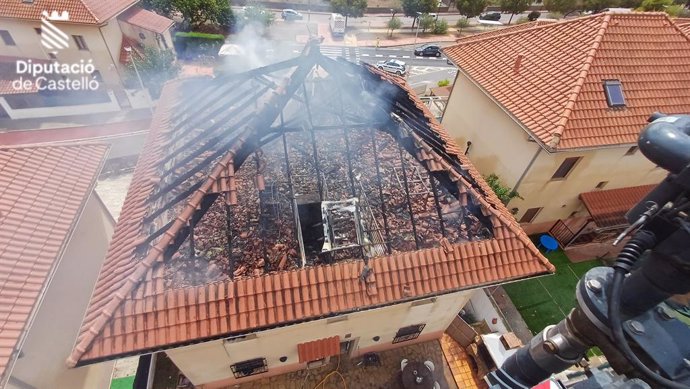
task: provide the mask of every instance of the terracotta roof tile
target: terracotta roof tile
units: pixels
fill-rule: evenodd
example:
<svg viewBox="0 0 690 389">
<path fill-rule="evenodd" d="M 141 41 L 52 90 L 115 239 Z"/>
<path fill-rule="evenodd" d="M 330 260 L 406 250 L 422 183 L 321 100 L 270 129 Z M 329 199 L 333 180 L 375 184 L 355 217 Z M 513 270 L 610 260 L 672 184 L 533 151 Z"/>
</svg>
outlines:
<svg viewBox="0 0 690 389">
<path fill-rule="evenodd" d="M 59 146 L 39 146 L 8 148 L 0 148 L 0 377 L 15 355 L 15 347 L 26 327 L 27 321 L 56 262 L 61 256 L 65 243 L 70 237 L 83 207 L 91 193 L 108 149 L 107 145 L 81 144 Z"/>
<path fill-rule="evenodd" d="M 163 279 L 163 263 L 159 261 L 165 249 L 188 220 L 204 196 L 233 162 L 234 154 L 241 150 L 253 130 L 249 125 L 243 129 L 203 175 L 200 186 L 176 209 L 165 232 L 144 251 L 138 249 L 129 237 L 141 235 L 145 226 L 141 210 L 151 205 L 149 197 L 154 196 L 154 186 L 146 183 L 159 173 L 158 167 L 168 151 L 159 146 L 176 136 L 173 119 L 187 108 L 174 104 L 181 97 L 185 83 L 178 80 L 165 86 L 154 117 L 149 137 L 138 164 L 100 276 L 73 352 L 67 362 L 72 366 L 139 352 L 152 348 L 162 348 L 196 341 L 200 334 L 181 330 L 200 327 L 211 339 L 297 321 L 311 320 L 329 315 L 371 308 L 384 304 L 471 288 L 495 282 L 551 272 L 555 269 L 538 251 L 452 139 L 402 79 L 367 68 L 355 67 L 350 69 L 380 87 L 393 88 L 397 97 L 406 101 L 426 124 L 427 131 L 412 132 L 410 136 L 417 145 L 434 144 L 436 148 L 427 151 L 451 180 L 463 185 L 475 205 L 489 214 L 502 216 L 494 226 L 494 240 L 511 242 L 512 252 L 489 253 L 485 243 L 444 243 L 444 248 L 437 247 L 370 258 L 368 264 L 374 275 L 361 280 L 362 260 L 343 260 L 332 264 L 287 271 L 275 271 L 259 276 L 231 279 L 200 285 L 182 301 L 178 298 L 174 307 L 168 306 L 169 294 L 179 295 L 180 289 L 155 284 Z M 459 263 L 476 262 L 494 266 L 496 259 L 488 258 L 482 263 L 482 256 L 495 257 L 505 253 L 504 277 L 499 280 L 489 273 L 470 272 L 465 264 L 450 278 L 446 269 L 455 269 Z M 122 316 L 121 306 L 131 300 L 135 300 L 133 318 L 144 316 L 146 320 L 132 322 L 133 331 L 118 335 L 107 332 L 109 325 Z M 226 291 L 226 304 L 220 304 L 221 327 L 209 323 L 213 309 L 212 288 Z M 142 299 L 140 290 L 146 290 L 145 296 L 158 297 L 157 302 L 145 309 L 135 303 Z M 441 283 L 421 279 L 426 267 L 435 267 L 436 278 L 445 277 Z M 144 343 L 126 336 L 156 331 L 155 338 Z M 174 337 L 156 330 L 164 326 L 176 331 Z M 188 313 L 178 314 L 175 323 L 166 314 L 171 310 Z M 142 270 L 152 269 L 153 280 L 145 279 Z M 323 62 L 324 66 L 355 66 L 336 62 Z M 197 299 L 199 287 L 207 291 L 205 299 Z M 272 104 L 265 104 L 263 110 L 271 109 Z M 211 88 L 205 95 L 213 99 Z M 281 95 L 276 93 L 272 98 L 279 99 Z"/>
<path fill-rule="evenodd" d="M 69 23 L 92 24 L 99 24 L 104 22 L 136 3 L 139 0 L 110 0 L 106 1 L 100 0 L 35 0 L 31 2 L 26 2 L 15 0 L 0 0 L 0 18 L 27 19 L 36 21 L 41 19 L 41 13 L 45 10 L 49 12 L 54 11 L 62 12 L 66 10 L 69 14 Z"/>
<path fill-rule="evenodd" d="M 169 30 L 174 23 L 174 21 L 158 14 L 141 8 L 137 6 L 129 8 L 118 17 L 118 19 L 132 25 L 154 32 L 162 34 Z"/>
<path fill-rule="evenodd" d="M 596 191 L 581 193 L 579 197 L 592 217 L 597 226 L 602 227 L 620 226 L 627 224 L 624 214 L 645 197 L 656 185 L 644 185 L 642 186 L 630 187 Z"/>
<path fill-rule="evenodd" d="M 690 50 L 690 39 L 663 13 L 638 13 L 618 14 L 606 13 L 480 38 L 462 42 L 443 50 L 460 69 L 504 107 L 533 134 L 536 139 L 550 149 L 560 150 L 634 143 L 648 116 L 654 111 L 673 113 L 686 112 L 690 102 L 690 57 L 685 54 Z M 625 108 L 608 108 L 602 81 L 611 79 L 620 80 L 626 102 Z"/>
</svg>

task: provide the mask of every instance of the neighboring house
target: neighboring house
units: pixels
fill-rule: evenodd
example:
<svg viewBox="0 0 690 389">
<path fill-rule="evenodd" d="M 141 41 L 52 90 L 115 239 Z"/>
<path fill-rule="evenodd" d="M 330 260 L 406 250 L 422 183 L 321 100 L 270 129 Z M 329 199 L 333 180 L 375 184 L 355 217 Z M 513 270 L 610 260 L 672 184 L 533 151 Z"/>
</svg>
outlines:
<svg viewBox="0 0 690 389">
<path fill-rule="evenodd" d="M 459 144 L 470 144 L 468 156 L 484 176 L 495 172 L 504 184 L 516 190 L 524 199 L 514 198 L 507 206 L 528 233 L 545 231 L 563 218 L 571 229 L 588 217 L 579 197 L 581 193 L 604 189 L 614 189 L 659 183 L 667 173 L 647 160 L 637 148 L 638 135 L 653 112 L 689 113 L 690 106 L 690 38 L 663 13 L 605 13 L 482 38 L 478 36 L 445 49 L 447 56 L 460 68 L 443 119 L 444 126 Z"/>
<path fill-rule="evenodd" d="M 129 58 L 126 46 L 140 52 L 144 45 L 161 49 L 172 49 L 172 39 L 169 33 L 174 21 L 136 6 L 137 0 L 66 0 L 57 2 L 45 0 L 0 0 L 0 116 L 14 119 L 69 115 L 75 115 L 75 106 L 89 113 L 116 111 L 122 108 L 146 106 L 147 102 L 125 66 Z M 62 64 L 79 64 L 92 62 L 96 71 L 89 76 L 102 84 L 97 90 L 64 90 L 57 93 L 40 92 L 35 88 L 17 90 L 11 83 L 23 75 L 17 73 L 17 60 L 48 64 L 56 62 Z M 42 11 L 68 17 L 67 21 L 50 21 L 54 27 L 63 32 L 69 46 L 65 48 L 46 48 L 42 43 Z M 71 79 L 82 79 L 80 74 Z M 33 77 L 23 74 L 24 79 Z"/>
<path fill-rule="evenodd" d="M 462 153 L 402 79 L 383 74 L 374 69 L 324 57 L 313 44 L 298 58 L 216 80 L 178 80 L 165 85 L 145 148 L 142 153 L 76 345 L 67 363 L 74 367 L 128 356 L 164 351 L 196 387 L 215 388 L 319 365 L 335 356 L 352 357 L 440 337 L 477 288 L 552 272 L 554 268 L 538 251 Z"/>
<path fill-rule="evenodd" d="M 114 227 L 114 221 L 93 189 L 108 151 L 108 146 L 92 144 L 55 145 L 0 148 L 0 388 L 25 389 L 69 388 L 74 389 L 108 388 L 112 364 L 107 363 L 79 369 L 68 369 L 63 360 L 69 355 L 88 303 L 88 296 L 92 291 Z"/>
</svg>

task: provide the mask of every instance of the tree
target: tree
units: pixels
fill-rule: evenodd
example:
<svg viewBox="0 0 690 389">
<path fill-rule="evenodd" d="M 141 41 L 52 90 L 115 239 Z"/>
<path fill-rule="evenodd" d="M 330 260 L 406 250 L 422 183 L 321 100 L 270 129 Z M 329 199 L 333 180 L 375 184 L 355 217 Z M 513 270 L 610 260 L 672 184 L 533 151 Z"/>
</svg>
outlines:
<svg viewBox="0 0 690 389">
<path fill-rule="evenodd" d="M 456 3 L 459 13 L 467 18 L 470 18 L 478 16 L 483 12 L 487 4 L 487 0 L 457 0 Z"/>
<path fill-rule="evenodd" d="M 535 11 L 531 11 L 528 15 L 527 18 L 530 22 L 535 21 L 541 16 L 541 13 L 539 11 L 533 10 Z"/>
<path fill-rule="evenodd" d="M 644 0 L 641 4 L 642 10 L 647 11 L 663 11 L 669 6 L 673 5 L 673 0 Z"/>
<path fill-rule="evenodd" d="M 366 0 L 330 0 L 332 12 L 338 13 L 345 16 L 345 28 L 347 28 L 348 18 L 351 17 L 355 18 L 362 17 L 368 5 Z"/>
<path fill-rule="evenodd" d="M 234 23 L 234 16 L 227 0 L 146 0 L 145 5 L 148 4 L 152 6 L 154 11 L 159 10 L 166 15 L 178 12 L 182 15 L 184 24 L 188 25 L 190 29 L 196 29 L 209 22 L 229 29 Z"/>
<path fill-rule="evenodd" d="M 460 18 L 456 23 L 456 25 L 455 25 L 458 30 L 458 35 L 460 35 L 462 31 L 462 29 L 467 27 L 471 24 L 470 23 L 467 17 L 463 18 Z"/>
<path fill-rule="evenodd" d="M 264 27 L 268 27 L 275 21 L 275 17 L 273 13 L 265 9 L 265 7 L 259 4 L 253 4 L 246 7 L 244 13 L 244 23 L 254 23 Z"/>
<path fill-rule="evenodd" d="M 519 14 L 527 10 L 531 4 L 531 0 L 500 0 L 500 7 L 501 11 L 506 12 L 512 13 L 508 23 L 509 25 L 512 19 L 515 14 Z"/>
<path fill-rule="evenodd" d="M 174 10 L 173 0 L 142 0 L 141 4 L 144 9 L 150 10 L 158 14 L 163 16 L 170 17 Z"/>
<path fill-rule="evenodd" d="M 447 34 L 448 30 L 448 23 L 446 20 L 440 19 L 442 20 L 435 20 L 432 27 L 433 33 L 439 35 L 443 35 Z"/>
<path fill-rule="evenodd" d="M 159 97 L 163 84 L 168 80 L 176 77 L 179 70 L 179 65 L 175 60 L 175 54 L 170 50 L 159 50 L 156 48 L 145 45 L 139 55 L 133 49 L 131 59 L 127 64 L 130 79 L 135 80 L 137 71 L 138 71 L 144 84 L 153 97 Z M 134 68 L 136 62 L 136 71 Z"/>
<path fill-rule="evenodd" d="M 544 0 L 544 6 L 547 10 L 563 14 L 565 17 L 569 13 L 577 10 L 578 6 L 578 0 Z"/>
<path fill-rule="evenodd" d="M 436 11 L 438 5 L 437 0 L 401 0 L 403 11 L 406 16 L 414 18 L 412 28 L 414 28 L 416 21 L 420 14 L 427 14 Z"/>
<path fill-rule="evenodd" d="M 690 15 L 690 11 L 683 5 L 679 4 L 673 4 L 675 5 L 668 6 L 665 10 L 666 13 L 673 17 L 687 17 Z"/>
<path fill-rule="evenodd" d="M 493 173 L 488 176 L 485 179 L 487 183 L 498 197 L 500 201 L 507 205 L 513 198 L 522 198 L 517 192 L 506 186 L 501 182 L 499 177 L 494 173 Z"/>
<path fill-rule="evenodd" d="M 424 34 L 428 29 L 432 29 L 434 26 L 436 19 L 432 16 L 427 14 L 423 14 L 425 15 L 422 15 L 419 21 L 419 26 L 422 30 Z"/>
<path fill-rule="evenodd" d="M 586 11 L 590 11 L 594 13 L 598 13 L 605 9 L 610 8 L 619 7 L 619 0 L 584 0 L 583 7 Z"/>
<path fill-rule="evenodd" d="M 394 30 L 400 29 L 402 25 L 402 23 L 399 18 L 398 18 L 394 16 L 388 21 L 387 26 L 389 30 L 389 36 L 393 35 Z"/>
</svg>

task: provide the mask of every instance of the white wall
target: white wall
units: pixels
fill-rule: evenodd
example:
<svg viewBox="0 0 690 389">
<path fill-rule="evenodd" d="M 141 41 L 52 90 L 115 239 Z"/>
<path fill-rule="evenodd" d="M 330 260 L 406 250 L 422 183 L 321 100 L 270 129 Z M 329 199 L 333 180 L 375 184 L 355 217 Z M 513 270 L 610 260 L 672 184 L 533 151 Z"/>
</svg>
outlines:
<svg viewBox="0 0 690 389">
<path fill-rule="evenodd" d="M 350 333 L 350 339 L 356 339 L 354 356 L 363 350 L 380 347 L 391 348 L 405 345 L 405 343 L 391 345 L 392 341 L 398 329 L 410 325 L 426 323 L 422 334 L 440 333 L 445 330 L 453 319 L 468 300 L 472 292 L 466 291 L 436 297 L 435 302 L 414 306 L 415 303 L 406 303 L 348 314 L 346 320 L 328 323 L 333 320 L 325 319 L 273 329 L 256 333 L 256 338 L 235 342 L 213 341 L 166 351 L 168 355 L 182 372 L 196 385 L 229 379 L 233 377 L 230 365 L 239 362 L 259 357 L 266 358 L 270 374 L 272 369 L 279 369 L 283 366 L 290 367 L 285 372 L 305 367 L 298 363 L 297 344 L 338 335 L 342 341 L 348 340 L 344 337 Z M 284 356 L 288 358 L 286 362 L 280 362 L 279 358 Z M 263 378 L 260 374 L 249 378 L 252 379 Z M 376 336 L 380 337 L 378 343 L 372 339 Z"/>
<path fill-rule="evenodd" d="M 473 314 L 474 318 L 478 320 L 484 320 L 487 322 L 488 326 L 492 332 L 504 333 L 509 332 L 503 321 L 502 315 L 500 314 L 487 294 L 492 288 L 478 290 L 472 294 L 470 300 L 464 309 Z M 496 324 L 492 323 L 493 319 L 497 320 Z"/>
<path fill-rule="evenodd" d="M 114 227 L 113 221 L 94 192 L 88 201 L 76 228 L 42 300 L 32 325 L 21 348 L 21 355 L 11 372 L 9 388 L 23 389 L 22 387 L 11 383 L 20 381 L 38 389 L 85 389 L 108 388 L 113 363 L 109 362 L 73 369 L 67 369 L 65 361 L 71 351 L 76 338 Z"/>
</svg>

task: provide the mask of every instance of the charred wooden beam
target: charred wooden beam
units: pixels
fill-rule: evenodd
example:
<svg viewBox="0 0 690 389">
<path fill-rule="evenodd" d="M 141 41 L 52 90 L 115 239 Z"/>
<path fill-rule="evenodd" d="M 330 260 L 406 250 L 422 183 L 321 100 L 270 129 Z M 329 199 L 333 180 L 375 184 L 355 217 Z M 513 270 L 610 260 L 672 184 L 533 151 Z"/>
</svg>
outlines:
<svg viewBox="0 0 690 389">
<path fill-rule="evenodd" d="M 388 223 L 386 206 L 385 199 L 383 193 L 382 182 L 380 168 L 380 164 L 379 160 L 376 139 L 376 129 L 371 129 L 371 135 L 372 147 L 374 156 L 378 190 L 384 227 L 387 254 L 391 254 L 390 237 L 390 231 Z"/>
<path fill-rule="evenodd" d="M 350 186 L 350 192 L 352 197 L 356 196 L 355 189 L 351 153 L 348 134 L 348 128 L 343 129 L 343 136 L 344 138 L 346 155 L 348 170 L 348 175 Z"/>
<path fill-rule="evenodd" d="M 401 168 L 403 176 L 403 183 L 406 201 L 410 217 L 415 244 L 416 249 L 419 250 L 420 246 L 419 237 L 418 239 L 415 220 L 411 201 L 410 196 L 408 182 L 407 173 L 407 169 L 405 165 L 403 150 L 401 143 L 402 139 L 398 137 L 398 142 L 396 142 L 399 153 L 400 160 L 401 164 Z"/>
<path fill-rule="evenodd" d="M 233 230 L 232 226 L 233 218 L 233 210 L 231 205 L 226 202 L 225 206 L 226 218 L 226 233 L 228 256 L 228 262 L 227 275 L 232 279 L 234 275 L 234 266 L 233 243 Z"/>
<path fill-rule="evenodd" d="M 431 172 L 427 167 L 427 171 L 434 199 L 436 209 L 439 220 L 440 229 L 443 237 L 446 237 L 446 232 L 443 217 L 443 215 L 438 195 L 437 190 L 437 186 L 434 178 L 431 173 Z"/>
<path fill-rule="evenodd" d="M 323 183 L 321 179 L 321 175 L 317 146 L 316 142 L 312 115 L 308 96 L 308 92 L 305 84 L 302 84 L 305 102 L 305 105 L 308 117 L 309 125 L 309 129 L 310 135 L 314 158 L 314 162 L 316 171 L 319 196 L 320 200 L 323 201 Z"/>
</svg>

